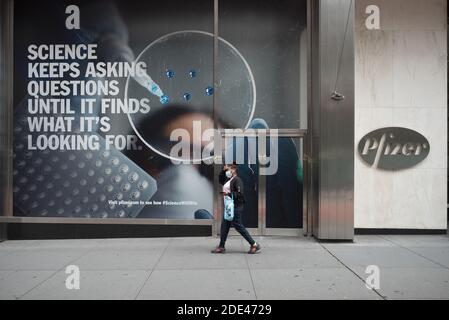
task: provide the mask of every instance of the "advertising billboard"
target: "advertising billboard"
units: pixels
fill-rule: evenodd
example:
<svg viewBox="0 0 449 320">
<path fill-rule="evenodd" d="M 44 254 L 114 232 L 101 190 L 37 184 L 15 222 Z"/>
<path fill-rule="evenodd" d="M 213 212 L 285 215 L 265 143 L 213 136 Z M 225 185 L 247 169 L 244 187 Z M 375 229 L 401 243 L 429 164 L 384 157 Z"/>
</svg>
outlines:
<svg viewBox="0 0 449 320">
<path fill-rule="evenodd" d="M 45 1 L 41 2 L 19 1 L 15 3 L 14 16 L 14 215 L 32 217 L 133 218 L 195 219 L 212 217 L 212 167 L 198 164 L 175 165 L 170 159 L 170 132 L 174 127 L 191 130 L 193 120 L 205 125 L 214 126 L 211 116 L 213 104 L 212 61 L 213 39 L 212 35 L 213 1 L 193 1 L 186 5 L 172 0 L 157 9 L 154 3 L 115 1 Z M 193 18 L 180 21 L 176 17 L 181 14 Z M 187 29 L 198 30 L 203 32 L 174 32 Z"/>
</svg>

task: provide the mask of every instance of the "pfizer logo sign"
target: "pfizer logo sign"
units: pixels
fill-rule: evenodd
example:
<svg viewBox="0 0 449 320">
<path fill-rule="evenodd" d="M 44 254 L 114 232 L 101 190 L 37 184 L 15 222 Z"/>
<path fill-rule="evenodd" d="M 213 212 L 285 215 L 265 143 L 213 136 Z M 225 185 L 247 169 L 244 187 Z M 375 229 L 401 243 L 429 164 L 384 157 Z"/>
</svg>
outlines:
<svg viewBox="0 0 449 320">
<path fill-rule="evenodd" d="M 430 146 L 428 141 L 424 136 L 417 132 L 410 129 L 397 127 L 392 127 L 388 128 L 384 128 L 373 131 L 364 136 L 360 141 L 358 147 L 359 154 L 363 161 L 374 168 L 389 170 L 398 170 L 410 168 L 416 165 L 425 159 L 428 155 L 430 151 Z"/>
</svg>

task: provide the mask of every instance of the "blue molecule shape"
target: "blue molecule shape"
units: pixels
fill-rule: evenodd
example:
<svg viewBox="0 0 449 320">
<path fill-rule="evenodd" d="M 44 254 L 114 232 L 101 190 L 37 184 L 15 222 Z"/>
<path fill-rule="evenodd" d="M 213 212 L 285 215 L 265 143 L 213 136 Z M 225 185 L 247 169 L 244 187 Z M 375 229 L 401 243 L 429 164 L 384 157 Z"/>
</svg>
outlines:
<svg viewBox="0 0 449 320">
<path fill-rule="evenodd" d="M 151 91 L 152 93 L 156 93 L 158 90 L 158 86 L 156 84 L 152 84 L 151 89 Z"/>
<path fill-rule="evenodd" d="M 172 70 L 168 69 L 166 72 L 167 77 L 169 78 L 173 78 L 175 74 L 176 73 Z"/>
<path fill-rule="evenodd" d="M 189 101 L 191 98 L 191 94 L 189 93 L 185 93 L 183 96 L 183 97 L 185 101 Z"/>
<path fill-rule="evenodd" d="M 160 102 L 163 104 L 167 104 L 169 101 L 169 97 L 166 95 L 162 95 L 160 98 Z"/>
<path fill-rule="evenodd" d="M 189 71 L 189 75 L 191 78 L 195 78 L 197 73 L 195 70 L 191 70 Z"/>
<path fill-rule="evenodd" d="M 205 91 L 206 95 L 210 96 L 214 94 L 214 88 L 210 86 L 208 86 Z"/>
</svg>

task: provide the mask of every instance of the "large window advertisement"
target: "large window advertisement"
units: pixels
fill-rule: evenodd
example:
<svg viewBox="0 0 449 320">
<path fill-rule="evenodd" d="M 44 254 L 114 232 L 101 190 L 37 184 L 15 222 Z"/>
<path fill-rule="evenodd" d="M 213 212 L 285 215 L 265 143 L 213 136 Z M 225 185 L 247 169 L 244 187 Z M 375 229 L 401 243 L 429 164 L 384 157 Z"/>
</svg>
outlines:
<svg viewBox="0 0 449 320">
<path fill-rule="evenodd" d="M 298 129 L 305 120 L 300 110 L 306 107 L 305 59 L 306 1 L 219 1 L 219 37 L 214 36 L 214 0 L 165 1 L 83 0 L 73 1 L 46 0 L 42 1 L 14 1 L 14 169 L 13 174 L 14 216 L 34 217 L 197 219 L 213 219 L 214 165 L 223 165 L 217 159 L 237 161 L 248 191 L 248 224 L 256 224 L 257 208 L 258 180 L 260 163 L 245 146 L 245 156 L 222 154 L 239 148 L 236 140 L 223 144 L 217 129 Z M 300 142 L 279 145 L 270 138 L 257 146 L 268 144 L 264 149 L 271 150 L 270 159 L 280 153 L 293 155 L 290 166 L 276 164 L 276 171 L 265 170 L 272 176 L 267 186 L 271 195 L 273 205 L 277 207 L 282 203 L 283 214 L 295 216 L 293 224 L 286 216 L 277 225 L 285 227 L 299 226 L 301 204 L 285 203 L 283 194 L 271 189 L 280 187 L 292 190 L 302 190 L 302 181 L 296 178 L 301 159 Z M 259 10 L 259 14 L 251 14 L 251 8 Z M 277 180 L 282 178 L 293 180 L 286 183 Z"/>
<path fill-rule="evenodd" d="M 14 13 L 14 214 L 18 216 L 43 217 L 132 218 L 153 218 L 182 219 L 211 218 L 213 203 L 212 167 L 204 164 L 175 164 L 170 158 L 170 134 L 174 128 L 183 129 L 190 134 L 194 134 L 192 123 L 212 127 L 213 90 L 213 1 L 201 0 L 183 2 L 171 0 L 163 1 L 47 1 L 15 1 Z"/>
</svg>

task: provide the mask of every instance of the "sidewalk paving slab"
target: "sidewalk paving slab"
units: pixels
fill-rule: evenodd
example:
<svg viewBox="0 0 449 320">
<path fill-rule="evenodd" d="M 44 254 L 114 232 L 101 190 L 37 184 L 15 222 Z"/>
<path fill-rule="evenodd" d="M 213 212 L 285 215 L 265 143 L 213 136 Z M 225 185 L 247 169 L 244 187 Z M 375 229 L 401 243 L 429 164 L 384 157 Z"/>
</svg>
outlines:
<svg viewBox="0 0 449 320">
<path fill-rule="evenodd" d="M 390 241 L 396 245 L 407 247 L 449 247 L 449 235 L 382 235 L 381 237 L 386 240 Z"/>
<path fill-rule="evenodd" d="M 260 254 L 252 255 L 247 257 L 250 269 L 281 269 L 304 268 L 331 268 L 340 267 L 341 265 L 338 261 L 322 248 L 313 249 L 305 248 L 307 249 L 284 248 L 281 250 L 277 248 L 265 247 Z"/>
<path fill-rule="evenodd" d="M 67 275 L 64 270 L 59 272 L 49 279 L 26 294 L 20 299 L 35 300 L 77 300 L 81 299 L 94 300 L 130 300 L 135 298 L 148 276 L 150 272 L 139 270 L 124 270 L 120 271 L 114 270 L 106 270 L 101 271 L 80 271 L 80 290 L 68 290 L 65 284 Z"/>
<path fill-rule="evenodd" d="M 248 249 L 243 246 L 241 239 L 229 239 L 226 245 L 226 254 L 211 254 L 211 250 L 217 245 L 217 240 L 212 238 L 208 239 L 193 239 L 181 241 L 176 240 L 167 248 L 156 267 L 156 269 L 242 269 L 248 268 L 245 258 L 245 254 Z"/>
<path fill-rule="evenodd" d="M 189 300 L 210 299 L 214 300 L 218 299 L 243 300 L 254 299 L 256 298 L 248 269 L 238 269 L 206 270 L 199 269 L 195 270 L 154 270 L 148 281 L 142 289 L 137 299 L 170 299 Z"/>
<path fill-rule="evenodd" d="M 382 299 L 375 292 L 367 288 L 364 283 L 346 268 L 341 267 L 339 268 L 292 269 L 266 270 L 251 270 L 258 299 L 281 299 L 285 300 L 302 299 Z"/>
<path fill-rule="evenodd" d="M 136 249 L 135 247 L 123 248 L 115 248 L 107 247 L 100 248 L 96 247 L 72 263 L 76 265 L 82 270 L 87 270 L 91 271 L 100 270 L 152 270 L 161 256 L 165 248 L 163 247 L 146 247 L 144 248 L 140 247 Z"/>
<path fill-rule="evenodd" d="M 48 249 L 44 247 L 42 248 L 28 248 L 10 254 L 5 257 L 0 259 L 0 270 L 27 270 L 31 271 L 36 270 L 52 270 L 54 271 L 59 270 L 73 261 L 79 258 L 89 250 L 88 248 L 82 249 L 70 248 L 52 248 Z"/>
<path fill-rule="evenodd" d="M 23 295 L 50 277 L 54 274 L 54 271 L 0 271 L 0 300 L 12 300 L 19 299 Z"/>
<path fill-rule="evenodd" d="M 338 242 L 340 241 L 335 242 L 329 241 L 321 241 L 320 244 L 324 245 L 329 248 L 336 247 L 349 247 L 353 248 L 362 247 L 396 247 L 397 245 L 387 239 L 382 238 L 381 236 L 373 235 L 358 235 L 354 237 L 354 241 L 346 241 Z"/>
<path fill-rule="evenodd" d="M 48 249 L 59 249 L 63 248 L 70 249 L 90 249 L 95 247 L 105 240 L 101 239 L 62 239 L 60 240 L 38 240 L 30 241 L 30 243 L 24 245 L 24 249 L 35 249 L 39 250 L 43 248 Z"/>
<path fill-rule="evenodd" d="M 137 249 L 154 248 L 166 248 L 173 239 L 171 238 L 129 238 L 125 239 L 121 238 L 116 238 L 114 239 L 104 239 L 98 244 L 98 248 L 109 248 L 120 249 L 133 248 Z"/>
<path fill-rule="evenodd" d="M 269 237 L 254 237 L 255 241 L 260 243 L 263 248 L 277 248 L 282 249 L 286 248 L 305 249 L 320 249 L 321 247 L 319 243 L 314 238 L 304 237 L 289 237 L 271 236 Z M 247 249 L 248 245 L 244 240 L 241 241 L 245 244 L 245 249 Z"/>
<path fill-rule="evenodd" d="M 370 265 L 376 265 L 380 267 L 417 267 L 436 268 L 440 267 L 439 265 L 406 249 L 399 247 L 374 247 L 370 246 L 366 247 L 331 246 L 324 246 L 345 265 L 351 267 L 361 266 L 366 267 Z"/>
<path fill-rule="evenodd" d="M 30 246 L 36 241 L 30 240 L 23 240 L 19 241 L 5 241 L 0 243 L 0 259 L 12 253 L 15 253 L 25 249 Z"/>
<path fill-rule="evenodd" d="M 449 247 L 409 247 L 408 249 L 424 257 L 449 269 Z"/>
<path fill-rule="evenodd" d="M 408 267 L 406 268 L 380 268 L 380 288 L 378 292 L 387 299 L 449 299 L 449 270 L 442 268 L 418 268 Z M 368 277 L 364 268 L 355 268 L 354 271 L 362 277 Z"/>
</svg>

